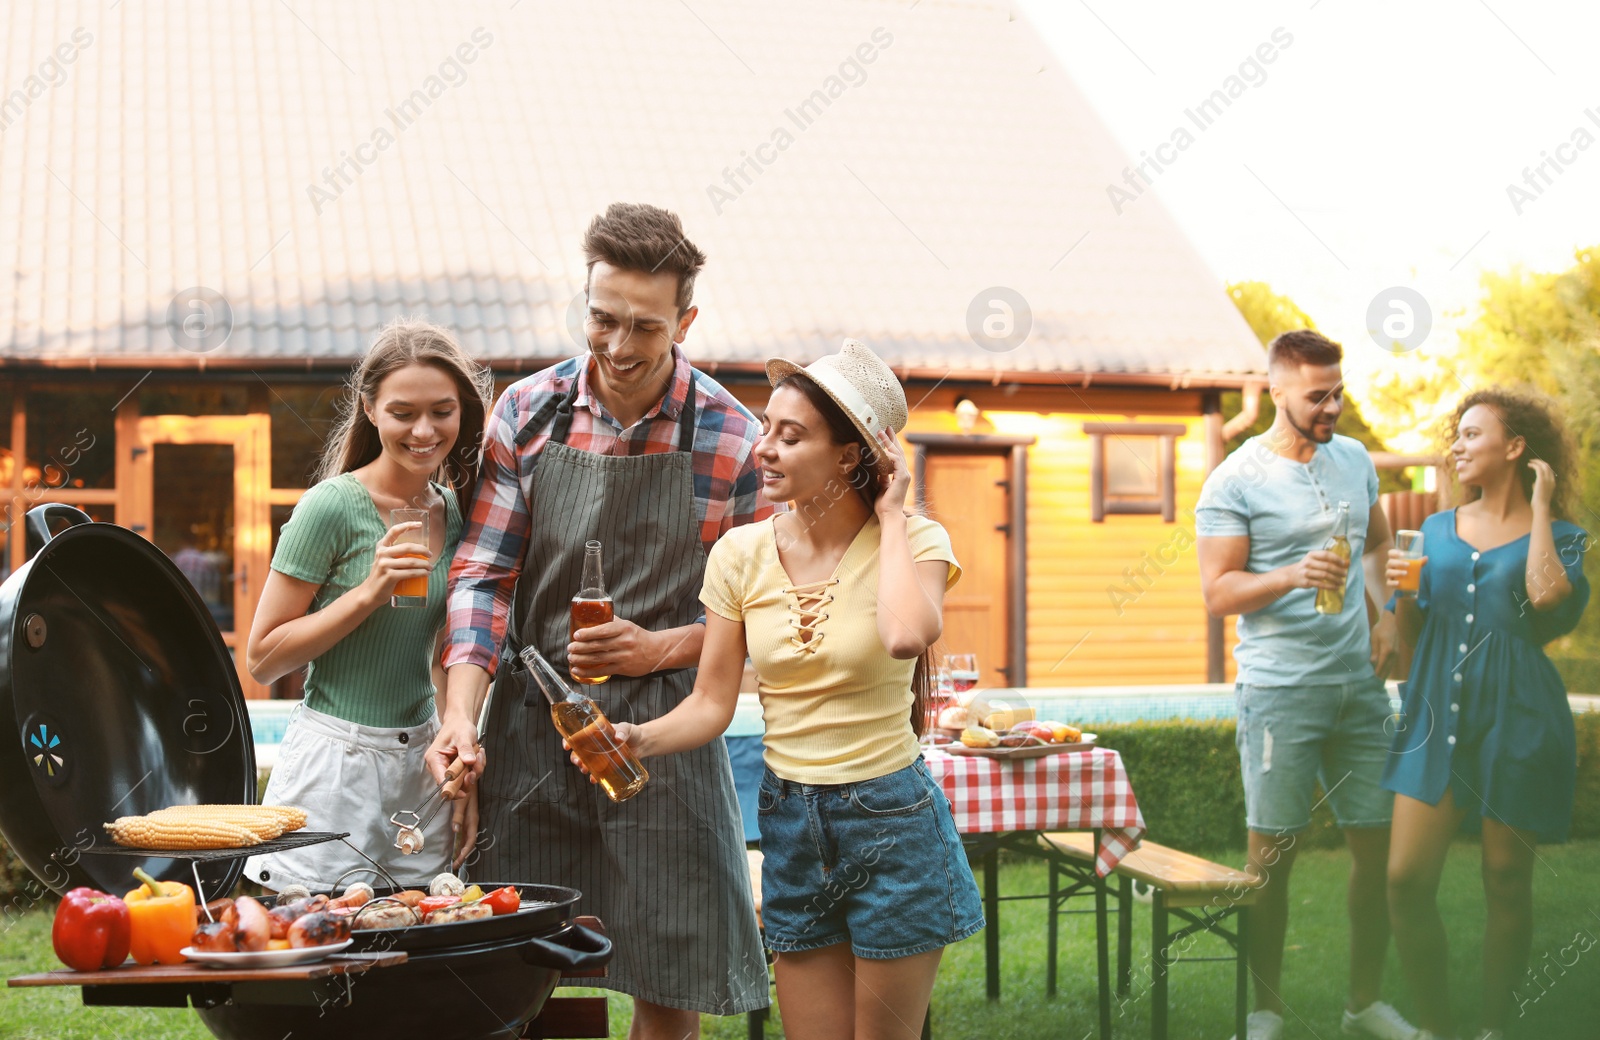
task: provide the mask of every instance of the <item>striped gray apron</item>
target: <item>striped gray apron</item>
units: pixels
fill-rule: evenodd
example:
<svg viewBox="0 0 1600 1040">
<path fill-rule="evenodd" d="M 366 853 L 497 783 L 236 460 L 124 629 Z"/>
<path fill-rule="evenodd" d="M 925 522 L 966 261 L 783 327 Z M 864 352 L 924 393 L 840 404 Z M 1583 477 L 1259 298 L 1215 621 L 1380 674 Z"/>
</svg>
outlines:
<svg viewBox="0 0 1600 1040">
<path fill-rule="evenodd" d="M 570 762 L 543 698 L 514 655 L 520 644 L 534 646 L 564 673 L 571 600 L 579 588 L 585 540 L 603 541 L 607 584 L 618 617 L 654 631 L 692 624 L 702 612 L 698 600 L 706 562 L 693 494 L 694 387 L 680 416 L 680 451 L 619 458 L 581 451 L 567 445 L 577 380 L 569 393 L 548 398 L 518 435 L 519 447 L 555 419 L 534 473 L 530 499 L 533 521 L 484 740 L 487 763 L 480 790 L 482 856 L 471 872 L 478 879 L 564 885 L 582 891 L 578 912 L 601 917 L 616 946 L 608 977 L 595 983 L 664 1006 L 719 1015 L 740 1014 L 769 1004 L 766 961 L 758 933 L 731 769 L 721 738 L 693 751 L 647 760 L 650 780 L 634 798 L 615 805 Z M 582 687 L 613 721 L 642 722 L 668 713 L 691 691 L 695 673 L 691 667 Z"/>
</svg>

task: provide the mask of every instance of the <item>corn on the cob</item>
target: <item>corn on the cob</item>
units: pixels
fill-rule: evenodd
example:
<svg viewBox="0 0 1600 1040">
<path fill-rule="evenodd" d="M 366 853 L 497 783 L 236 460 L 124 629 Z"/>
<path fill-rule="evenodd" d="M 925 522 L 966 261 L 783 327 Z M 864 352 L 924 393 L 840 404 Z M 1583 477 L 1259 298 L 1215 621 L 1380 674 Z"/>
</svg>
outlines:
<svg viewBox="0 0 1600 1040">
<path fill-rule="evenodd" d="M 305 810 L 290 806 L 238 805 L 206 804 L 202 805 L 181 805 L 159 810 L 149 815 L 187 818 L 220 819 L 237 822 L 264 820 L 277 821 L 281 826 L 280 833 L 299 829 L 305 826 L 307 815 Z"/>
<path fill-rule="evenodd" d="M 149 819 L 156 822 L 209 824 L 214 823 L 225 823 L 243 828 L 251 832 L 260 840 L 265 841 L 279 837 L 285 832 L 282 819 L 274 815 L 243 812 L 232 812 L 219 810 L 203 813 L 192 813 L 159 811 L 147 815 Z"/>
<path fill-rule="evenodd" d="M 150 816 L 121 817 L 105 827 L 115 843 L 127 847 L 147 849 L 204 849 L 239 848 L 260 844 L 260 839 L 251 830 L 239 825 L 222 821 Z"/>
</svg>

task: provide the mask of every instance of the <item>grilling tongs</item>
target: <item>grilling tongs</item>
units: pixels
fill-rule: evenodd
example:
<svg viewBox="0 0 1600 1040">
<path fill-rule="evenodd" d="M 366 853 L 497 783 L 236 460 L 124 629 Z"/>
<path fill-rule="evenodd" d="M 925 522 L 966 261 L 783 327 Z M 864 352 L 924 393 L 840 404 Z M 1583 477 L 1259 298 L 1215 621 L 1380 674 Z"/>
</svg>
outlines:
<svg viewBox="0 0 1600 1040">
<path fill-rule="evenodd" d="M 420 852 L 424 844 L 424 829 L 441 807 L 451 799 L 459 788 L 467 765 L 459 760 L 450 766 L 445 775 L 445 782 L 441 784 L 414 810 L 404 810 L 394 813 L 388 821 L 399 829 L 393 846 L 407 856 Z"/>
</svg>

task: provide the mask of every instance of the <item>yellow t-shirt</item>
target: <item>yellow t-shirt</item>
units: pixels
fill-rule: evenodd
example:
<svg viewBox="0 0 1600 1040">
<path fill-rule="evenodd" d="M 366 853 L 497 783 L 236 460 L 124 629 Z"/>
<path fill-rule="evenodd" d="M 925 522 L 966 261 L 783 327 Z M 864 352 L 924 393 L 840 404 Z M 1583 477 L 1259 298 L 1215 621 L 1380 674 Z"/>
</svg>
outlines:
<svg viewBox="0 0 1600 1040">
<path fill-rule="evenodd" d="M 769 768 L 782 779 L 811 784 L 854 783 L 888 774 L 909 765 L 920 753 L 910 720 L 915 660 L 895 660 L 884 647 L 877 631 L 877 597 L 881 524 L 871 516 L 844 555 L 831 580 L 794 587 L 778 558 L 775 517 L 732 529 L 716 543 L 709 557 L 700 601 L 718 615 L 744 624 L 750 657 L 756 671 L 765 724 L 764 759 Z M 906 531 L 915 561 L 938 560 L 948 563 L 947 589 L 961 576 L 947 532 L 933 520 L 911 515 Z M 810 642 L 802 642 L 802 605 L 819 611 Z"/>
</svg>

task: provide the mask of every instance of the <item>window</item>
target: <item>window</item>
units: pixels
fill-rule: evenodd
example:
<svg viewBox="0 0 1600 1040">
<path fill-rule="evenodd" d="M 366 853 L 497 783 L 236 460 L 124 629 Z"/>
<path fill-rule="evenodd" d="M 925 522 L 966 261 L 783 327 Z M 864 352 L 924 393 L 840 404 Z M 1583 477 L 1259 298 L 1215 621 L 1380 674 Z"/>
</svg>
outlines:
<svg viewBox="0 0 1600 1040">
<path fill-rule="evenodd" d="M 342 384 L 303 384 L 275 381 L 268 385 L 267 409 L 271 417 L 272 487 L 276 489 L 299 489 L 310 486 L 324 446 L 334 429 L 344 392 Z"/>
<path fill-rule="evenodd" d="M 30 387 L 26 393 L 26 460 L 23 483 L 44 489 L 45 494 L 60 490 L 109 489 L 115 486 L 116 435 L 115 414 L 119 393 L 88 384 L 69 387 Z"/>
<path fill-rule="evenodd" d="M 1085 423 L 1082 430 L 1091 440 L 1091 520 L 1102 523 L 1107 514 L 1161 515 L 1166 523 L 1176 522 L 1176 484 L 1175 439 L 1187 432 L 1183 424 L 1120 423 Z"/>
</svg>

